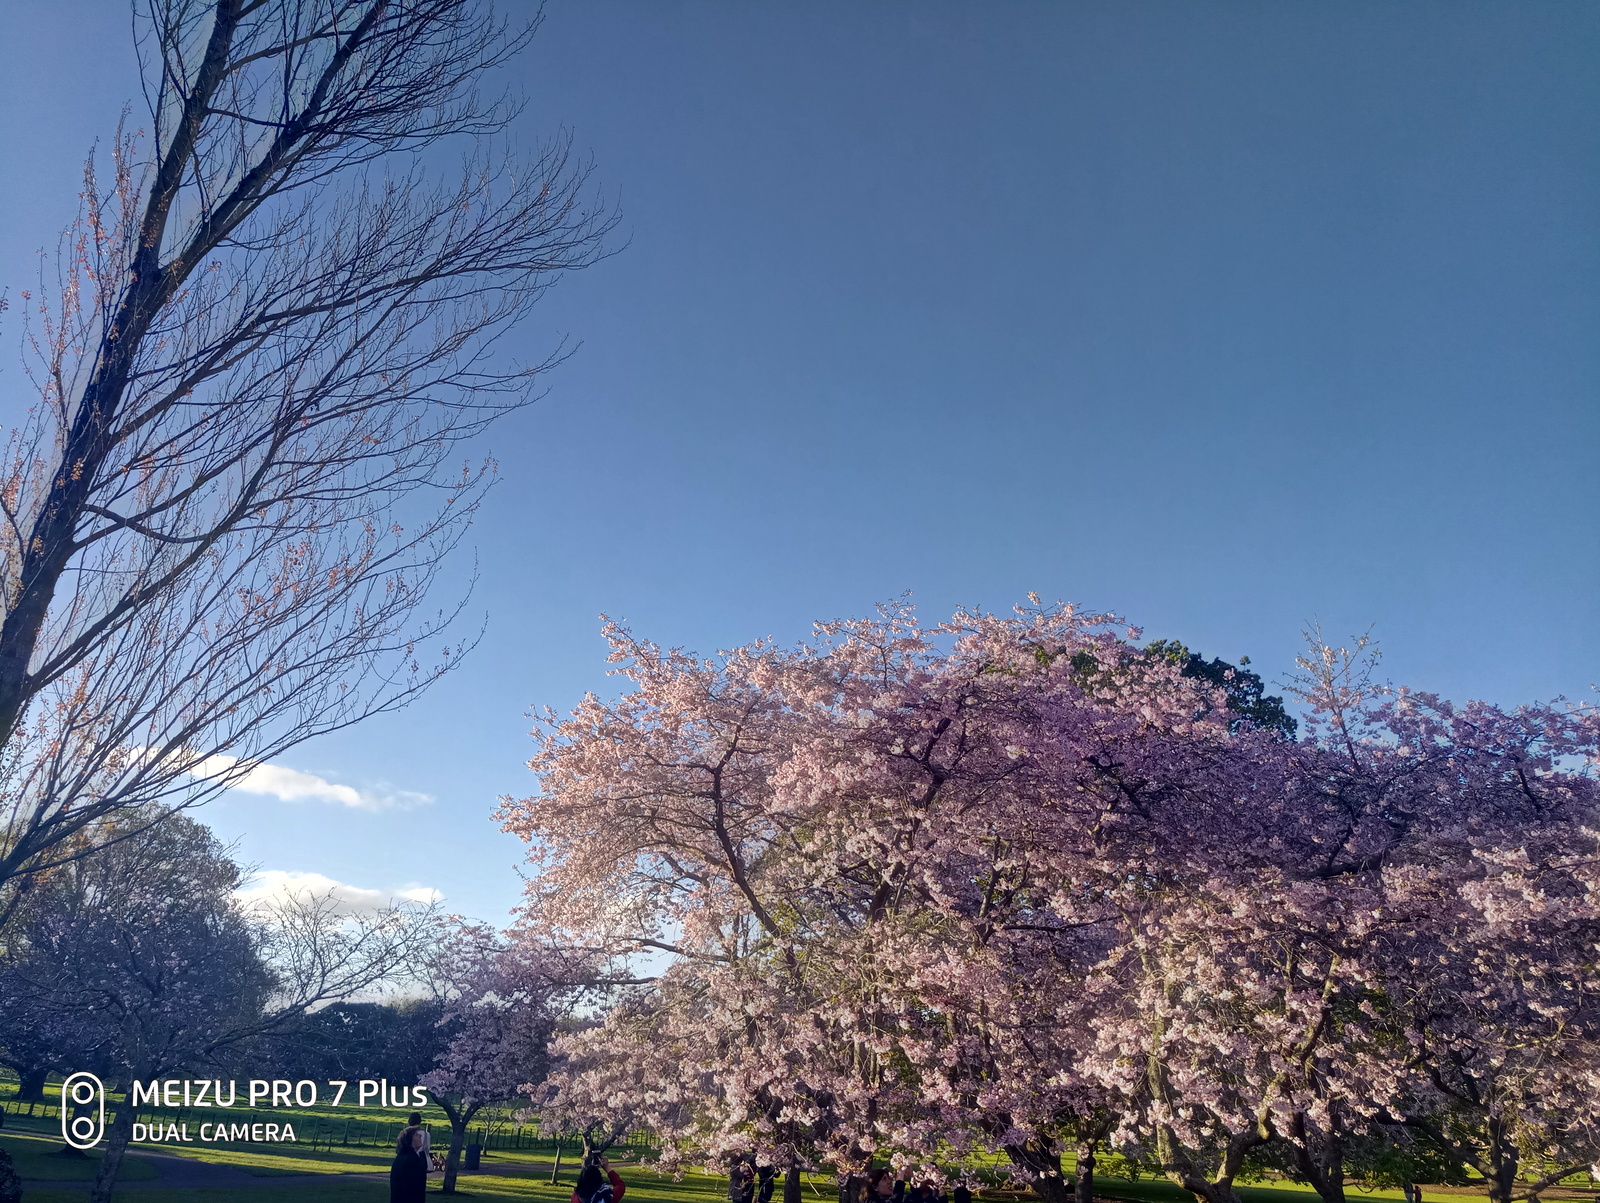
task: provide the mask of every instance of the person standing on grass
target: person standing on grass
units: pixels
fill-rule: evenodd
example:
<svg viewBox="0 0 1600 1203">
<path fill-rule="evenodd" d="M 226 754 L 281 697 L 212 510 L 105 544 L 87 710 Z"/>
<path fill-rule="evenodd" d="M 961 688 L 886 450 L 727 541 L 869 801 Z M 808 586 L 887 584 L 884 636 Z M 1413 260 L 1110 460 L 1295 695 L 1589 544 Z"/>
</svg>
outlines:
<svg viewBox="0 0 1600 1203">
<path fill-rule="evenodd" d="M 614 1203 L 619 1196 L 618 1186 L 622 1183 L 620 1177 L 611 1170 L 603 1157 L 595 1163 L 586 1164 L 580 1173 L 572 1195 L 574 1203 Z"/>
<path fill-rule="evenodd" d="M 423 1163 L 425 1175 L 432 1170 L 431 1143 L 431 1134 L 428 1129 L 422 1126 L 423 1120 L 421 1112 L 412 1112 L 408 1118 L 408 1124 L 419 1132 L 421 1137 L 421 1144 L 419 1148 L 420 1157 Z"/>
<path fill-rule="evenodd" d="M 390 1203 L 424 1203 L 427 1177 L 421 1152 L 423 1129 L 408 1125 L 398 1137 L 390 1173 Z"/>
<path fill-rule="evenodd" d="M 619 1203 L 627 1190 L 625 1182 L 611 1166 L 608 1159 L 601 1155 L 594 1165 L 585 1167 L 572 1194 L 570 1203 L 593 1203 L 594 1196 L 603 1184 L 610 1188 L 610 1203 Z M 592 1168 L 595 1172 L 593 1178 L 586 1178 Z"/>
<path fill-rule="evenodd" d="M 729 1203 L 755 1203 L 755 1174 L 752 1166 L 742 1154 L 735 1159 L 731 1168 L 728 1192 Z"/>
</svg>

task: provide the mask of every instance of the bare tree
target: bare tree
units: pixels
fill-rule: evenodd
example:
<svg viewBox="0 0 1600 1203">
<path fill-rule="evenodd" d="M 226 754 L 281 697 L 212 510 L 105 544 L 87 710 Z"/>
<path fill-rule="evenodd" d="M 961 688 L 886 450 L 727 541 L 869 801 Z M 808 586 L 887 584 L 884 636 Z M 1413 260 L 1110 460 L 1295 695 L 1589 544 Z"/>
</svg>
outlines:
<svg viewBox="0 0 1600 1203">
<path fill-rule="evenodd" d="M 81 211 L 38 294 L 26 294 L 34 404 L 10 429 L 0 484 L 0 886 L 82 853 L 98 818 L 156 801 L 192 805 L 298 742 L 407 702 L 460 655 L 441 635 L 451 613 L 423 609 L 444 557 L 459 541 L 493 465 L 465 463 L 457 446 L 530 398 L 535 377 L 561 353 L 532 364 L 509 363 L 495 342 L 565 270 L 593 264 L 614 218 L 590 194 L 587 171 L 560 138 L 527 157 L 483 149 L 516 112 L 513 103 L 479 98 L 476 85 L 529 38 L 471 0 L 137 0 L 134 23 L 148 92 L 149 130 L 118 128 L 109 187 L 88 167 Z M 440 141 L 460 134 L 472 144 L 460 171 L 439 182 Z"/>
</svg>

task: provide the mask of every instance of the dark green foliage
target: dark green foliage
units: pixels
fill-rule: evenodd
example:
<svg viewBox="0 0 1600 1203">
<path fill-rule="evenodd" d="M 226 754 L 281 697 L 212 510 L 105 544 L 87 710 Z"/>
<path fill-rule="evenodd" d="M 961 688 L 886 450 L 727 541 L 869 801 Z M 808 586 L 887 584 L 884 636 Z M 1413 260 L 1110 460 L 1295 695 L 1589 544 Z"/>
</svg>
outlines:
<svg viewBox="0 0 1600 1203">
<path fill-rule="evenodd" d="M 1238 666 L 1219 659 L 1206 660 L 1176 640 L 1157 640 L 1146 646 L 1141 654 L 1148 660 L 1163 661 L 1180 666 L 1182 676 L 1202 682 L 1225 693 L 1229 710 L 1234 716 L 1230 721 L 1231 731 L 1245 726 L 1274 731 L 1291 738 L 1297 733 L 1297 721 L 1284 710 L 1282 696 L 1266 696 L 1264 682 L 1260 676 L 1244 667 L 1250 663 L 1248 657 L 1242 657 Z M 1081 649 L 1072 655 L 1071 664 L 1074 680 L 1084 689 L 1091 689 L 1108 675 L 1114 677 L 1141 657 L 1137 651 L 1123 653 L 1114 663 L 1107 665 L 1093 652 Z M 1037 645 L 1033 654 L 1042 667 L 1046 667 L 1066 649 L 1051 650 Z"/>
<path fill-rule="evenodd" d="M 372 1003 L 336 1003 L 300 1018 L 266 1037 L 244 1059 L 254 1065 L 268 1065 L 276 1076 L 327 1080 L 338 1079 L 386 1078 L 393 1083 L 413 1083 L 434 1067 L 434 1061 L 454 1033 L 455 1024 L 440 1025 L 443 1007 L 433 1000 L 412 1000 L 394 1004 Z"/>
<path fill-rule="evenodd" d="M 262 957 L 259 935 L 234 898 L 242 873 L 209 829 L 187 817 L 148 809 L 105 822 L 91 837 L 100 850 L 61 867 L 31 890 L 12 918 L 0 967 L 1 1061 L 16 1067 L 31 1091 L 44 1070 L 90 1069 L 103 1075 L 155 1076 L 182 1068 L 213 1064 L 227 1033 L 255 1023 L 277 982 Z"/>
<path fill-rule="evenodd" d="M 1231 725 L 1235 729 L 1245 723 L 1261 729 L 1275 730 L 1288 737 L 1296 735 L 1297 723 L 1284 709 L 1282 696 L 1266 696 L 1263 680 L 1259 675 L 1243 667 L 1249 663 L 1248 657 L 1242 657 L 1238 667 L 1220 659 L 1206 660 L 1176 640 L 1156 640 L 1145 647 L 1146 654 L 1181 666 L 1182 676 L 1203 681 L 1226 692 L 1228 708 L 1237 716 Z"/>
<path fill-rule="evenodd" d="M 1408 1184 L 1421 1183 L 1455 1186 L 1467 1185 L 1471 1180 L 1458 1160 L 1448 1156 L 1427 1138 L 1395 1125 L 1377 1125 L 1374 1132 L 1354 1142 L 1345 1162 L 1346 1174 L 1365 1189 L 1400 1189 Z"/>
</svg>

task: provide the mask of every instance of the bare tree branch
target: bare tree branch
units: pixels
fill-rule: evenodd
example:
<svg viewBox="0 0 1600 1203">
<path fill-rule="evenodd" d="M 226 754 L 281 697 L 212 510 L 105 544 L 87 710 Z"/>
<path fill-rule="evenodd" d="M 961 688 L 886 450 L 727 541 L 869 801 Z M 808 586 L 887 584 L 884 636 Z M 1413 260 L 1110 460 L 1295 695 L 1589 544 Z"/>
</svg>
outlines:
<svg viewBox="0 0 1600 1203">
<path fill-rule="evenodd" d="M 445 557 L 460 541 L 494 466 L 461 461 L 461 444 L 531 398 L 534 382 L 565 350 L 528 365 L 509 363 L 495 344 L 564 271 L 595 263 L 614 217 L 591 198 L 589 170 L 559 137 L 528 158 L 482 149 L 516 108 L 478 95 L 476 83 L 529 39 L 471 0 L 139 0 L 135 22 L 151 122 L 148 133 L 117 132 L 109 187 L 87 168 L 83 207 L 29 313 L 28 347 L 38 402 L 10 427 L 0 480 L 0 884 L 75 857 L 97 817 L 148 803 L 195 804 L 296 743 L 408 702 L 466 650 L 440 641 L 457 608 L 424 609 Z M 476 140 L 456 179 L 439 182 L 437 143 L 457 134 Z"/>
</svg>

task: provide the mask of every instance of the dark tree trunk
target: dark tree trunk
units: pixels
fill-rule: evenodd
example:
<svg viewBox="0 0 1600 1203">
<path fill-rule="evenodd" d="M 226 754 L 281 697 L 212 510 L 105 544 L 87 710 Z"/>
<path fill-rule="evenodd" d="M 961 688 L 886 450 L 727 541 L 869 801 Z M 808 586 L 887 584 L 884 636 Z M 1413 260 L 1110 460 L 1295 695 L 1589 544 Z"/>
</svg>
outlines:
<svg viewBox="0 0 1600 1203">
<path fill-rule="evenodd" d="M 1343 1137 L 1337 1132 L 1328 1132 L 1323 1139 L 1324 1147 L 1318 1152 L 1313 1150 L 1311 1137 L 1303 1114 L 1296 1114 L 1291 1122 L 1290 1133 L 1294 1138 L 1289 1144 L 1297 1169 L 1325 1203 L 1345 1203 L 1343 1163 Z"/>
<path fill-rule="evenodd" d="M 593 1124 L 582 1130 L 581 1135 L 583 1154 L 581 1166 L 585 1168 L 592 1165 L 598 1165 L 600 1159 L 622 1133 L 612 1130 L 606 1130 L 603 1136 L 600 1129 Z"/>
<path fill-rule="evenodd" d="M 1096 1109 L 1089 1114 L 1078 1117 L 1075 1124 L 1076 1134 L 1075 1150 L 1076 1168 L 1073 1193 L 1076 1203 L 1093 1203 L 1098 1148 L 1115 1126 L 1116 1116 L 1105 1109 Z"/>
<path fill-rule="evenodd" d="M 50 1070 L 46 1068 L 28 1068 L 19 1071 L 18 1101 L 41 1102 L 45 1100 L 44 1090 Z"/>
<path fill-rule="evenodd" d="M 1165 1174 L 1168 1179 L 1193 1195 L 1199 1203 L 1242 1203 L 1233 1185 L 1234 1175 L 1223 1169 L 1216 1180 L 1208 1179 L 1187 1164 L 1181 1164 L 1166 1167 Z"/>
<path fill-rule="evenodd" d="M 1520 1168 L 1519 1151 L 1503 1120 L 1491 1114 L 1486 1123 L 1488 1139 L 1484 1160 L 1489 1171 L 1485 1176 L 1490 1203 L 1510 1203 L 1516 1190 L 1516 1181 Z"/>
<path fill-rule="evenodd" d="M 1515 1192 L 1518 1167 L 1518 1157 L 1514 1154 L 1496 1156 L 1491 1153 L 1492 1172 L 1486 1179 L 1490 1203 L 1511 1203 Z"/>
<path fill-rule="evenodd" d="M 459 1171 L 460 1159 L 468 1126 L 477 1109 L 476 1105 L 470 1108 L 454 1106 L 443 1097 L 435 1097 L 436 1101 L 444 1111 L 451 1124 L 451 1137 L 440 1193 L 454 1195 Z"/>
<path fill-rule="evenodd" d="M 801 1172 L 798 1167 L 791 1167 L 785 1171 L 783 1184 L 782 1203 L 801 1203 L 802 1191 Z"/>
<path fill-rule="evenodd" d="M 1076 1203 L 1093 1203 L 1096 1156 L 1099 1139 L 1079 1139 L 1076 1149 L 1076 1165 L 1074 1191 Z"/>
<path fill-rule="evenodd" d="M 1013 1163 L 1029 1173 L 1034 1191 L 1047 1203 L 1069 1203 L 1065 1178 L 1061 1168 L 1060 1152 L 1047 1142 L 1037 1141 L 1024 1145 L 1006 1145 L 1004 1150 Z"/>
</svg>

